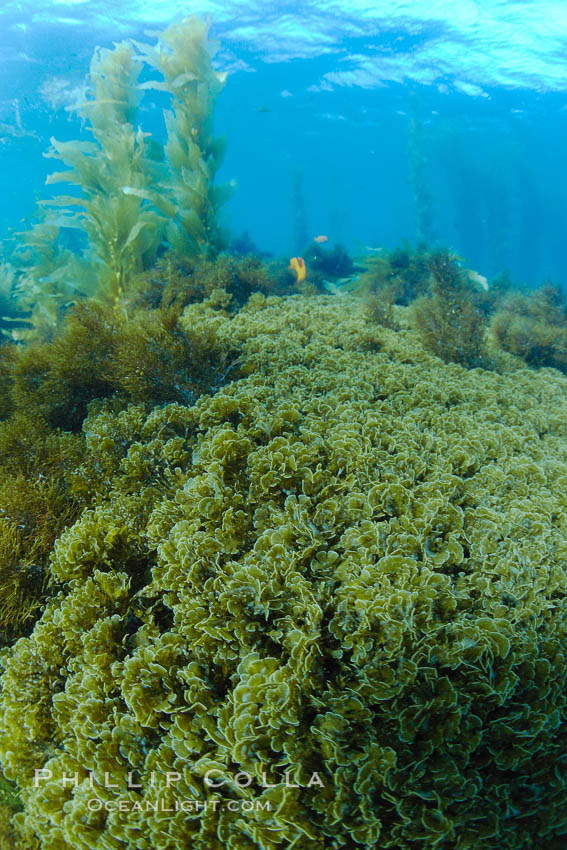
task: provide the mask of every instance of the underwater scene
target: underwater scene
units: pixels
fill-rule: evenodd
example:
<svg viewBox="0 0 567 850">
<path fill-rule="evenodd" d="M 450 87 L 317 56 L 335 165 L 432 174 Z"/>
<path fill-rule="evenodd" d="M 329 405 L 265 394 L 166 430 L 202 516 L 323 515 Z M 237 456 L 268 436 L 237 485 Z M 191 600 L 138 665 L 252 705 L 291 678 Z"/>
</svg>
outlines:
<svg viewBox="0 0 567 850">
<path fill-rule="evenodd" d="M 567 11 L 558 0 L 197 1 L 3 0 L 0 17 L 0 850 L 567 850 Z"/>
</svg>

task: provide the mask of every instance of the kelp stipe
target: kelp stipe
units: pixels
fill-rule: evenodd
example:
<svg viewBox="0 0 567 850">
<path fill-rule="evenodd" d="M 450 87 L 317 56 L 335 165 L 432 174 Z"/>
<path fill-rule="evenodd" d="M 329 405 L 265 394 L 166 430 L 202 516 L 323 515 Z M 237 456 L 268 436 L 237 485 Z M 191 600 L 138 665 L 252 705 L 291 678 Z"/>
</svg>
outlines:
<svg viewBox="0 0 567 850">
<path fill-rule="evenodd" d="M 423 139 L 423 123 L 420 112 L 419 98 L 413 91 L 410 96 L 411 115 L 409 127 L 408 148 L 410 179 L 415 206 L 416 226 L 416 241 L 419 246 L 430 245 L 434 240 L 434 205 L 427 173 L 427 157 L 425 153 Z"/>
</svg>

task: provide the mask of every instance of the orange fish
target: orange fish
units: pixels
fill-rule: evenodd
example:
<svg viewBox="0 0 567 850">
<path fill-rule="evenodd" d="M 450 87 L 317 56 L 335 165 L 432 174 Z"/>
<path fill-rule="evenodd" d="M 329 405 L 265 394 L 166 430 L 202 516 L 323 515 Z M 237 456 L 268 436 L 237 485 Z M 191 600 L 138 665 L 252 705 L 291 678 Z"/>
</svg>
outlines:
<svg viewBox="0 0 567 850">
<path fill-rule="evenodd" d="M 314 236 L 314 241 L 319 244 L 328 242 L 328 236 L 324 235 L 319 235 L 315 237 Z"/>
<path fill-rule="evenodd" d="M 291 257 L 289 268 L 295 271 L 297 276 L 297 283 L 304 281 L 306 276 L 306 269 L 304 259 L 301 257 Z"/>
</svg>

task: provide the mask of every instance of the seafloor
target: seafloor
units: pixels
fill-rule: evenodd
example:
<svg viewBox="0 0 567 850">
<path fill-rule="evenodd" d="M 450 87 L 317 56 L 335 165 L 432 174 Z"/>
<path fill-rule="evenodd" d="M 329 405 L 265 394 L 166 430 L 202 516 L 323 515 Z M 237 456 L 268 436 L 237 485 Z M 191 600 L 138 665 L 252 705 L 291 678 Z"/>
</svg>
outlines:
<svg viewBox="0 0 567 850">
<path fill-rule="evenodd" d="M 563 848 L 567 812 L 565 727 L 567 660 L 566 623 L 567 377 L 552 369 L 535 370 L 504 353 L 491 371 L 447 363 L 425 350 L 403 307 L 395 307 L 389 329 L 369 319 L 361 300 L 350 296 L 252 297 L 239 312 L 227 312 L 228 299 L 218 292 L 186 309 L 171 335 L 186 331 L 224 351 L 224 365 L 203 396 L 173 402 L 121 404 L 111 397 L 91 402 L 83 427 L 57 431 L 61 408 L 22 384 L 52 429 L 47 448 L 17 410 L 0 435 L 16 459 L 29 454 L 73 494 L 56 540 L 45 543 L 45 582 L 20 638 L 7 613 L 0 708 L 0 756 L 7 782 L 17 782 L 17 796 L 4 795 L 2 848 L 33 850 L 313 850 L 380 848 L 433 850 Z"/>
</svg>

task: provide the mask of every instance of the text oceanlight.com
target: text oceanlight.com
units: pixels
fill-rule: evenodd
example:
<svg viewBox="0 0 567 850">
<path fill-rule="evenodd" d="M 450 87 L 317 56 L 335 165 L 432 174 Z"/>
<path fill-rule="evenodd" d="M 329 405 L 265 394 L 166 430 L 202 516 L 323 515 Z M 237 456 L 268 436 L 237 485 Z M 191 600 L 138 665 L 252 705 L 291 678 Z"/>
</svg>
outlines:
<svg viewBox="0 0 567 850">
<path fill-rule="evenodd" d="M 99 811 L 104 810 L 108 812 L 116 811 L 125 813 L 130 812 L 146 812 L 150 811 L 159 812 L 199 812 L 204 813 L 223 810 L 243 812 L 258 811 L 272 811 L 270 800 L 221 800 L 217 799 L 207 800 L 184 799 L 168 801 L 162 799 L 152 800 L 136 800 L 124 799 L 103 801 L 98 798 L 91 798 L 86 801 L 89 811 Z"/>
</svg>

